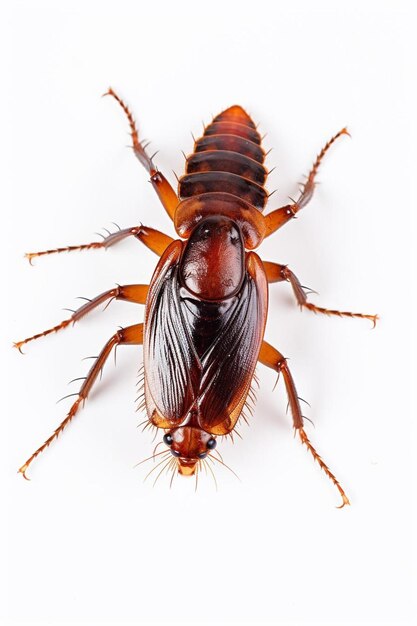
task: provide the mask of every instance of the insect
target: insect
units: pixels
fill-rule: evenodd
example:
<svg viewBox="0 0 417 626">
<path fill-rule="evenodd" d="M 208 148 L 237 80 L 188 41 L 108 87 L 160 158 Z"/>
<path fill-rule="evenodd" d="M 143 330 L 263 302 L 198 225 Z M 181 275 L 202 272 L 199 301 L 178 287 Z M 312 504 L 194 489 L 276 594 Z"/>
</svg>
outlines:
<svg viewBox="0 0 417 626">
<path fill-rule="evenodd" d="M 265 188 L 268 172 L 264 164 L 265 154 L 256 125 L 242 107 L 234 105 L 217 115 L 195 142 L 193 153 L 186 157 L 186 172 L 178 181 L 178 195 L 154 164 L 139 136 L 133 116 L 124 101 L 110 88 L 106 94 L 114 98 L 126 114 L 130 127 L 133 151 L 150 176 L 150 181 L 175 228 L 177 239 L 142 224 L 110 233 L 101 241 L 26 254 L 29 261 L 41 256 L 77 250 L 105 249 L 129 237 L 137 239 L 160 257 L 149 285 L 138 284 L 117 286 L 87 301 L 67 319 L 54 327 L 13 344 L 20 350 L 28 342 L 58 331 L 78 321 L 98 306 L 116 299 L 145 305 L 144 322 L 120 329 L 111 337 L 95 360 L 64 420 L 53 433 L 18 470 L 25 478 L 32 461 L 53 442 L 74 417 L 87 398 L 109 355 L 117 345 L 143 345 L 143 393 L 140 407 L 146 409 L 147 423 L 162 431 L 165 450 L 148 458 L 160 457 L 156 466 L 177 473 L 197 476 L 203 463 L 212 471 L 209 461 L 223 463 L 215 448 L 219 436 L 232 435 L 253 393 L 252 385 L 258 361 L 283 376 L 296 434 L 338 490 L 342 499 L 341 507 L 350 503 L 343 488 L 312 445 L 305 431 L 300 402 L 287 361 L 279 351 L 263 339 L 268 309 L 268 283 L 289 281 L 299 306 L 321 314 L 370 319 L 375 327 L 377 316 L 329 309 L 312 304 L 297 277 L 286 265 L 261 260 L 254 250 L 268 237 L 294 218 L 312 199 L 318 169 L 325 154 L 337 139 L 348 133 L 345 127 L 330 139 L 318 155 L 297 199 L 264 215 L 268 194 Z"/>
</svg>

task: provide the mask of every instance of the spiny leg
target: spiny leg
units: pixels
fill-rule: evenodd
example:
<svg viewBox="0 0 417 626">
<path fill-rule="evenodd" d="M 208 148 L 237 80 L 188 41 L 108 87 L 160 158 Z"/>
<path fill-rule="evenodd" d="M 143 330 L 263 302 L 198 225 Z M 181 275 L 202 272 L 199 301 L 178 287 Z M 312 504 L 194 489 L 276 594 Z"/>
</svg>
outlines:
<svg viewBox="0 0 417 626">
<path fill-rule="evenodd" d="M 31 253 L 26 253 L 25 256 L 31 264 L 34 258 L 51 254 L 65 252 L 70 252 L 78 250 L 101 249 L 105 249 L 131 236 L 133 236 L 144 244 L 160 257 L 164 251 L 173 240 L 170 236 L 149 227 L 140 225 L 120 230 L 110 234 L 101 241 L 78 245 L 52 249 Z"/>
<path fill-rule="evenodd" d="M 317 306 L 307 300 L 307 295 L 304 289 L 295 275 L 287 266 L 271 262 L 263 261 L 263 263 L 268 282 L 270 283 L 286 281 L 291 284 L 297 302 L 301 308 L 306 308 L 316 313 L 320 313 L 328 315 L 333 315 L 341 317 L 361 318 L 368 319 L 373 322 L 373 327 L 375 327 L 378 316 L 376 315 L 349 312 L 330 309 Z"/>
<path fill-rule="evenodd" d="M 18 470 L 27 480 L 26 471 L 35 458 L 53 442 L 70 422 L 76 414 L 81 404 L 84 404 L 94 383 L 102 369 L 113 348 L 119 345 L 141 345 L 143 342 L 143 324 L 138 324 L 121 329 L 115 333 L 106 344 L 95 361 L 81 387 L 76 400 L 71 407 L 66 417 L 53 433 L 27 460 Z"/>
<path fill-rule="evenodd" d="M 290 407 L 293 419 L 293 424 L 300 437 L 301 442 L 305 445 L 319 465 L 337 488 L 342 498 L 342 503 L 339 508 L 351 503 L 337 479 L 324 462 L 310 442 L 303 428 L 303 418 L 299 400 L 293 379 L 285 358 L 281 353 L 265 341 L 263 340 L 259 356 L 259 361 L 279 374 L 282 373 L 288 397 Z"/>
<path fill-rule="evenodd" d="M 162 173 L 157 170 L 152 160 L 155 155 L 149 156 L 146 151 L 147 144 L 143 145 L 139 140 L 136 124 L 131 111 L 121 98 L 116 94 L 111 87 L 104 95 L 110 95 L 119 103 L 127 117 L 129 123 L 131 134 L 133 151 L 135 155 L 151 176 L 150 181 L 170 218 L 174 220 L 175 210 L 179 201 L 178 197 L 170 184 L 165 178 Z"/>
<path fill-rule="evenodd" d="M 311 199 L 313 195 L 316 183 L 314 181 L 323 158 L 334 142 L 343 135 L 346 135 L 350 137 L 350 135 L 346 128 L 343 128 L 330 139 L 325 145 L 321 151 L 317 156 L 312 168 L 307 178 L 306 182 L 302 184 L 301 192 L 299 197 L 296 202 L 296 204 L 299 210 L 305 207 Z"/>
<path fill-rule="evenodd" d="M 328 141 L 317 157 L 309 174 L 305 183 L 302 184 L 299 197 L 292 203 L 279 208 L 264 216 L 266 228 L 266 236 L 270 235 L 284 225 L 297 214 L 300 210 L 306 206 L 311 199 L 316 185 L 315 178 L 324 156 L 335 141 L 343 135 L 349 135 L 348 130 L 345 127 Z"/>
<path fill-rule="evenodd" d="M 90 300 L 86 298 L 87 302 L 74 312 L 70 318 L 47 330 L 25 339 L 14 343 L 14 346 L 20 351 L 23 346 L 29 342 L 48 335 L 52 333 L 57 332 L 76 322 L 93 310 L 101 304 L 107 302 L 106 309 L 110 302 L 114 299 L 140 304 L 145 304 L 149 286 L 147 285 L 129 285 L 121 286 L 119 285 L 103 293 Z"/>
</svg>

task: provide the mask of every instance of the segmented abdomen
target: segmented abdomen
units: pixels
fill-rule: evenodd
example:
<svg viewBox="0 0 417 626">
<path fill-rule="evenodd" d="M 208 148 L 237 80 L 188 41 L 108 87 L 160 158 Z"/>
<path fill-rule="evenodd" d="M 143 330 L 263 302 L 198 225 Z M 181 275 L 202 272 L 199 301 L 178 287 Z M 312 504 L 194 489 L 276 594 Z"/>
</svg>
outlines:
<svg viewBox="0 0 417 626">
<path fill-rule="evenodd" d="M 264 209 L 268 196 L 264 186 L 267 175 L 267 171 L 263 165 L 265 154 L 261 146 L 261 138 L 251 118 L 240 106 L 235 105 L 224 111 L 215 117 L 210 125 L 205 128 L 204 135 L 195 141 L 194 152 L 187 158 L 186 167 L 186 174 L 179 179 L 178 192 L 180 199 L 212 192 L 222 192 L 234 195 L 248 202 L 260 211 Z"/>
</svg>

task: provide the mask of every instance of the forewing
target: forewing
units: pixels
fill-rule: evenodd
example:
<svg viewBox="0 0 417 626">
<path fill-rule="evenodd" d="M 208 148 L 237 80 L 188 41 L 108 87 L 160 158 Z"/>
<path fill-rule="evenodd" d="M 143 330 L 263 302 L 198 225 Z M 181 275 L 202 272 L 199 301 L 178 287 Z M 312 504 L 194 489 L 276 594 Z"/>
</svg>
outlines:
<svg viewBox="0 0 417 626">
<path fill-rule="evenodd" d="M 181 241 L 175 241 L 168 247 L 157 266 L 150 285 L 145 311 L 144 334 L 145 396 L 148 416 L 156 426 L 167 428 L 177 425 L 183 421 L 196 398 L 199 384 L 201 366 L 196 354 L 181 310 L 178 287 L 178 267 L 182 246 Z"/>
<path fill-rule="evenodd" d="M 246 257 L 246 274 L 234 312 L 202 361 L 203 369 L 198 402 L 199 414 L 199 422 L 202 428 L 214 434 L 226 434 L 233 429 L 244 406 L 254 373 L 263 337 L 266 322 L 268 294 L 266 277 L 259 257 L 251 251 Z"/>
</svg>

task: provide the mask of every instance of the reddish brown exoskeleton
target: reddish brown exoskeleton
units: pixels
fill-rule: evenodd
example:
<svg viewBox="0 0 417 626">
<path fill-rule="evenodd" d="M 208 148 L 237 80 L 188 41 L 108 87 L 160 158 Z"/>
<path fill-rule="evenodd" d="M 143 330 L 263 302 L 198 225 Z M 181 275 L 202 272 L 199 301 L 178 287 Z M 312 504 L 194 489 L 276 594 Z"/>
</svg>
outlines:
<svg viewBox="0 0 417 626">
<path fill-rule="evenodd" d="M 298 304 L 317 313 L 370 319 L 374 325 L 378 316 L 332 310 L 311 304 L 297 278 L 287 266 L 261 260 L 254 250 L 262 241 L 292 219 L 310 200 L 314 192 L 316 174 L 324 155 L 337 138 L 348 133 L 345 128 L 332 137 L 319 154 L 297 200 L 263 216 L 268 196 L 264 186 L 268 173 L 264 165 L 265 153 L 261 145 L 261 138 L 250 116 L 239 106 L 232 106 L 217 116 L 195 143 L 193 153 L 186 158 L 186 174 L 179 179 L 177 195 L 140 142 L 134 120 L 128 108 L 113 90 L 106 92 L 117 100 L 129 120 L 134 153 L 150 175 L 150 180 L 170 218 L 180 239 L 174 239 L 154 229 L 141 225 L 117 231 L 99 242 L 48 250 L 27 255 L 30 262 L 37 257 L 65 251 L 107 248 L 132 235 L 161 257 L 149 285 L 118 286 L 88 301 L 69 318 L 53 328 L 16 343 L 18 349 L 30 341 L 57 331 L 77 321 L 99 305 L 117 299 L 145 305 L 145 322 L 119 330 L 111 337 L 95 361 L 64 421 L 18 470 L 25 477 L 30 464 L 62 432 L 84 402 L 113 347 L 123 344 L 143 344 L 144 362 L 143 406 L 147 413 L 147 423 L 163 431 L 163 441 L 170 449 L 159 453 L 162 457 L 160 474 L 167 467 L 184 475 L 196 474 L 204 460 L 216 448 L 216 436 L 232 434 L 250 396 L 256 365 L 260 362 L 283 375 L 296 433 L 340 492 L 343 506 L 350 503 L 344 490 L 311 444 L 304 429 L 300 401 L 285 357 L 263 339 L 268 307 L 268 283 L 289 281 Z M 222 462 L 221 457 L 209 456 L 209 460 Z"/>
</svg>

